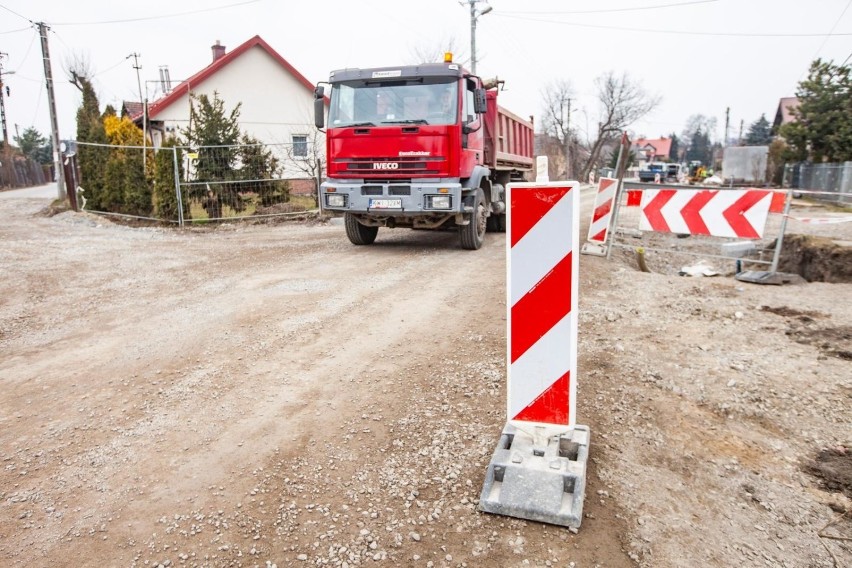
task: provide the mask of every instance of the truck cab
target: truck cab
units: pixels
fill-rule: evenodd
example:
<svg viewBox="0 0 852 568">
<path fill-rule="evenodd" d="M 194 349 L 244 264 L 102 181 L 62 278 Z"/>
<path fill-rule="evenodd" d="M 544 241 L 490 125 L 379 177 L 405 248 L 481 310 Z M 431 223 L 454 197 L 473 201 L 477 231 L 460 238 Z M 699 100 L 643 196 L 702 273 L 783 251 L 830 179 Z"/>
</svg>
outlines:
<svg viewBox="0 0 852 568">
<path fill-rule="evenodd" d="M 367 69 L 344 69 L 332 72 L 327 84 L 331 87 L 326 134 L 327 178 L 320 188 L 320 200 L 325 211 L 344 215 L 347 235 L 353 244 L 372 244 L 379 227 L 407 227 L 425 229 L 458 229 L 463 248 L 476 249 L 481 246 L 485 229 L 497 225 L 488 217 L 504 214 L 502 186 L 494 183 L 494 173 L 486 155 L 486 116 L 489 106 L 483 81 L 450 61 L 444 63 Z M 326 90 L 318 85 L 316 92 L 316 122 L 319 129 L 325 126 L 323 98 Z"/>
</svg>

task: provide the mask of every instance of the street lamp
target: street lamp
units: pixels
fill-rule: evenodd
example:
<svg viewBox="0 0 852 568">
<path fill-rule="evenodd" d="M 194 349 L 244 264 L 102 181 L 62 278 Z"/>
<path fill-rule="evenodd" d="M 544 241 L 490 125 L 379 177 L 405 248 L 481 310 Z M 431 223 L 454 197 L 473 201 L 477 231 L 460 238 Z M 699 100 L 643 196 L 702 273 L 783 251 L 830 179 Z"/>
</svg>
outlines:
<svg viewBox="0 0 852 568">
<path fill-rule="evenodd" d="M 476 65 L 477 61 L 476 54 L 476 41 L 475 37 L 476 33 L 476 25 L 479 17 L 488 13 L 493 9 L 491 5 L 487 5 L 481 10 L 477 10 L 476 7 L 477 2 L 482 2 L 487 0 L 468 0 L 470 6 L 471 28 L 471 72 L 476 75 Z"/>
</svg>

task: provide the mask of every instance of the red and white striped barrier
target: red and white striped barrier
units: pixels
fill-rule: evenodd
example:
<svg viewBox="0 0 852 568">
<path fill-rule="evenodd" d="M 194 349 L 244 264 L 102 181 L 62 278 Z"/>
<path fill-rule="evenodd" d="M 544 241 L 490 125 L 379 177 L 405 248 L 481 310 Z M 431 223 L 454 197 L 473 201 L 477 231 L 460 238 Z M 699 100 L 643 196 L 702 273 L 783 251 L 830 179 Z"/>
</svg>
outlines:
<svg viewBox="0 0 852 568">
<path fill-rule="evenodd" d="M 773 190 L 772 199 L 769 210 L 770 213 L 784 213 L 786 202 L 788 191 L 784 190 Z M 629 189 L 626 191 L 627 197 L 626 207 L 639 207 L 642 202 L 642 198 L 643 190 L 639 189 Z M 687 186 L 682 186 L 678 188 L 672 186 L 671 190 L 687 189 Z M 757 190 L 753 188 L 744 188 L 750 190 Z"/>
<path fill-rule="evenodd" d="M 508 184 L 507 238 L 508 380 L 508 420 L 489 464 L 479 502 L 479 509 L 486 512 L 578 528 L 582 521 L 590 433 L 588 427 L 575 424 L 577 351 L 578 257 L 575 247 L 579 234 L 579 185 L 575 182 L 558 183 Z"/>
<path fill-rule="evenodd" d="M 772 192 L 764 190 L 717 190 L 662 189 L 660 190 L 642 190 L 639 230 L 723 237 L 744 238 L 762 238 L 772 198 Z"/>
<path fill-rule="evenodd" d="M 613 178 L 605 178 L 600 178 L 594 204 L 594 208 L 587 238 L 588 241 L 603 244 L 606 242 L 611 221 L 613 206 L 618 186 L 618 180 Z"/>
<path fill-rule="evenodd" d="M 509 247 L 507 267 L 508 305 L 508 417 L 510 421 L 558 425 L 565 431 L 574 425 L 576 399 L 578 254 L 574 248 L 579 230 L 579 185 L 575 182 L 557 184 L 509 184 L 507 189 L 510 206 L 507 218 Z"/>
</svg>

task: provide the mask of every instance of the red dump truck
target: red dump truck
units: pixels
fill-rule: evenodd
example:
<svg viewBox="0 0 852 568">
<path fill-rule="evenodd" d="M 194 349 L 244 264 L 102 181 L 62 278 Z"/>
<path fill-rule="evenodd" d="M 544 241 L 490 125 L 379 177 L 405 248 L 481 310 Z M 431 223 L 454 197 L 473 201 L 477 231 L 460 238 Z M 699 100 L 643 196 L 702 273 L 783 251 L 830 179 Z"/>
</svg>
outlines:
<svg viewBox="0 0 852 568">
<path fill-rule="evenodd" d="M 486 82 L 446 58 L 445 63 L 365 69 L 345 69 L 332 72 L 328 83 L 318 84 L 315 93 L 316 126 L 325 128 L 325 85 L 331 85 L 326 133 L 327 179 L 321 186 L 320 197 L 324 211 L 343 214 L 346 233 L 353 245 L 373 244 L 380 228 L 457 229 L 463 249 L 480 249 L 486 231 L 505 232 L 505 185 L 511 181 L 521 181 L 533 167 L 534 125 L 497 105 L 498 81 Z"/>
</svg>

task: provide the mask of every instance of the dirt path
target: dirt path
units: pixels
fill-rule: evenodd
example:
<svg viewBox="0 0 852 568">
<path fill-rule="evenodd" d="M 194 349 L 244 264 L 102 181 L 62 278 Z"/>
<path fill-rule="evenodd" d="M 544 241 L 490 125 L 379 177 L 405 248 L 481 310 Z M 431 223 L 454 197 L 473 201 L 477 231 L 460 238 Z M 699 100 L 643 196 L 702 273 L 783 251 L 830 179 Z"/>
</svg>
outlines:
<svg viewBox="0 0 852 568">
<path fill-rule="evenodd" d="M 505 260 L 502 237 L 490 234 L 482 251 L 459 251 L 455 234 L 384 230 L 374 247 L 351 247 L 337 225 L 230 226 L 196 232 L 130 228 L 85 215 L 37 216 L 40 200 L 0 201 L 0 464 L 0 557 L 4 565 L 145 566 L 397 565 L 438 566 L 832 566 L 832 558 L 815 534 L 848 499 L 822 490 L 800 465 L 821 447 L 850 445 L 850 362 L 830 353 L 845 348 L 843 330 L 852 326 L 851 285 L 825 284 L 778 288 L 748 287 L 731 279 L 691 279 L 635 272 L 629 255 L 581 260 L 580 422 L 592 426 L 591 471 L 581 532 L 477 513 L 475 507 L 488 461 L 505 420 Z M 776 313 L 783 307 L 814 314 L 809 321 Z M 839 559 L 851 557 L 833 540 L 827 544 Z"/>
</svg>

